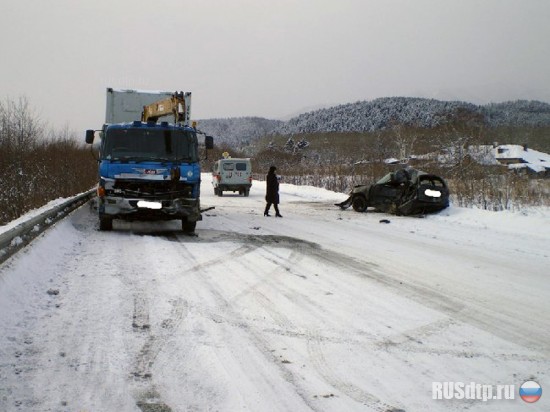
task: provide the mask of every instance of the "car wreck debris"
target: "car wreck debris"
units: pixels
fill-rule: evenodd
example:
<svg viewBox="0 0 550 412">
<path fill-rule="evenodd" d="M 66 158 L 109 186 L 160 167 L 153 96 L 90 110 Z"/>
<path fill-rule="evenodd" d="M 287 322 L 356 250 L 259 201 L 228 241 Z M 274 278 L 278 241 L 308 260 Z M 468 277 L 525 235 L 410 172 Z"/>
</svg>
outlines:
<svg viewBox="0 0 550 412">
<path fill-rule="evenodd" d="M 447 184 L 441 177 L 411 168 L 404 168 L 393 172 L 389 173 L 372 185 L 358 185 L 353 188 L 348 198 L 343 202 L 336 204 L 339 208 L 345 209 L 351 206 L 358 212 L 365 212 L 369 206 L 383 212 L 399 215 L 411 215 L 437 212 L 449 206 L 449 192 Z"/>
</svg>

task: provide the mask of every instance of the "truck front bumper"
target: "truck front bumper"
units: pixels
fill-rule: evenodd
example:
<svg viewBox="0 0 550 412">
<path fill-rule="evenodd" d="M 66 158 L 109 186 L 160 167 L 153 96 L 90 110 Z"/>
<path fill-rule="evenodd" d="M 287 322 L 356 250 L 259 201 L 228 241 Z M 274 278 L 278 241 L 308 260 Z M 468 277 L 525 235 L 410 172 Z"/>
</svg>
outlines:
<svg viewBox="0 0 550 412">
<path fill-rule="evenodd" d="M 178 198 L 167 200 L 161 200 L 104 196 L 100 198 L 98 203 L 100 216 L 116 219 L 133 220 L 162 220 L 185 219 L 189 222 L 203 220 L 200 211 L 200 207 L 199 200 L 194 198 Z"/>
</svg>

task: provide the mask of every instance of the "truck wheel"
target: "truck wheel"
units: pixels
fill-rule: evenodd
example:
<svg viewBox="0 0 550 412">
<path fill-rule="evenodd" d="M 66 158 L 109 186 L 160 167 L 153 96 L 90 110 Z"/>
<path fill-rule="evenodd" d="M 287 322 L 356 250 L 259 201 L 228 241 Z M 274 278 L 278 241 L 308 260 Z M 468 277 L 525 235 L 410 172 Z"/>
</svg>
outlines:
<svg viewBox="0 0 550 412">
<path fill-rule="evenodd" d="M 249 189 L 245 189 L 244 192 L 244 196 L 247 197 L 249 196 L 249 191 L 250 191 Z"/>
<path fill-rule="evenodd" d="M 100 217 L 99 222 L 99 227 L 100 231 L 111 231 L 113 227 L 113 223 L 111 218 Z"/>
<path fill-rule="evenodd" d="M 357 195 L 352 198 L 352 205 L 353 209 L 357 212 L 362 212 L 366 211 L 367 207 L 367 201 L 365 197 L 361 195 Z"/>
<path fill-rule="evenodd" d="M 195 231 L 196 225 L 196 221 L 194 221 L 190 222 L 184 219 L 183 221 L 182 219 L 182 230 L 186 233 L 192 233 Z"/>
<path fill-rule="evenodd" d="M 218 190 L 217 194 L 220 198 L 221 197 L 223 196 L 223 192 L 219 187 Z"/>
</svg>

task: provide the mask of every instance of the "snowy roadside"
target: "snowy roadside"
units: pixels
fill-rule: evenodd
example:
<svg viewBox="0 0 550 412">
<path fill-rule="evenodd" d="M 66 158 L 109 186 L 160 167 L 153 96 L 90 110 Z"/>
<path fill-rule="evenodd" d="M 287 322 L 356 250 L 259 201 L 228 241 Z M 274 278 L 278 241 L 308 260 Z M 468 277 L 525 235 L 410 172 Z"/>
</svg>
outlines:
<svg viewBox="0 0 550 412">
<path fill-rule="evenodd" d="M 4 225 L 0 225 L 0 234 L 4 233 L 14 228 L 23 223 L 24 223 L 41 214 L 49 211 L 71 199 L 72 199 L 84 194 L 85 192 L 76 195 L 72 197 L 64 198 L 58 198 L 53 200 L 49 202 L 45 205 L 39 208 L 34 209 L 26 213 L 20 217 Z"/>
</svg>

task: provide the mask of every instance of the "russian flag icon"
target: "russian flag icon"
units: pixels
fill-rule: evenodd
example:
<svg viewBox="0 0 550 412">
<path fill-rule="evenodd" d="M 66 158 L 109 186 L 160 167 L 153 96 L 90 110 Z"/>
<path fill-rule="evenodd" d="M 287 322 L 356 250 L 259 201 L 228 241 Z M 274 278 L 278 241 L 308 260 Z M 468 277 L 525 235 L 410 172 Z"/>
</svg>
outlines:
<svg viewBox="0 0 550 412">
<path fill-rule="evenodd" d="M 519 394 L 524 401 L 528 403 L 532 403 L 537 402 L 540 398 L 542 394 L 542 388 L 537 382 L 533 381 L 525 381 L 521 386 L 519 390 Z"/>
</svg>

